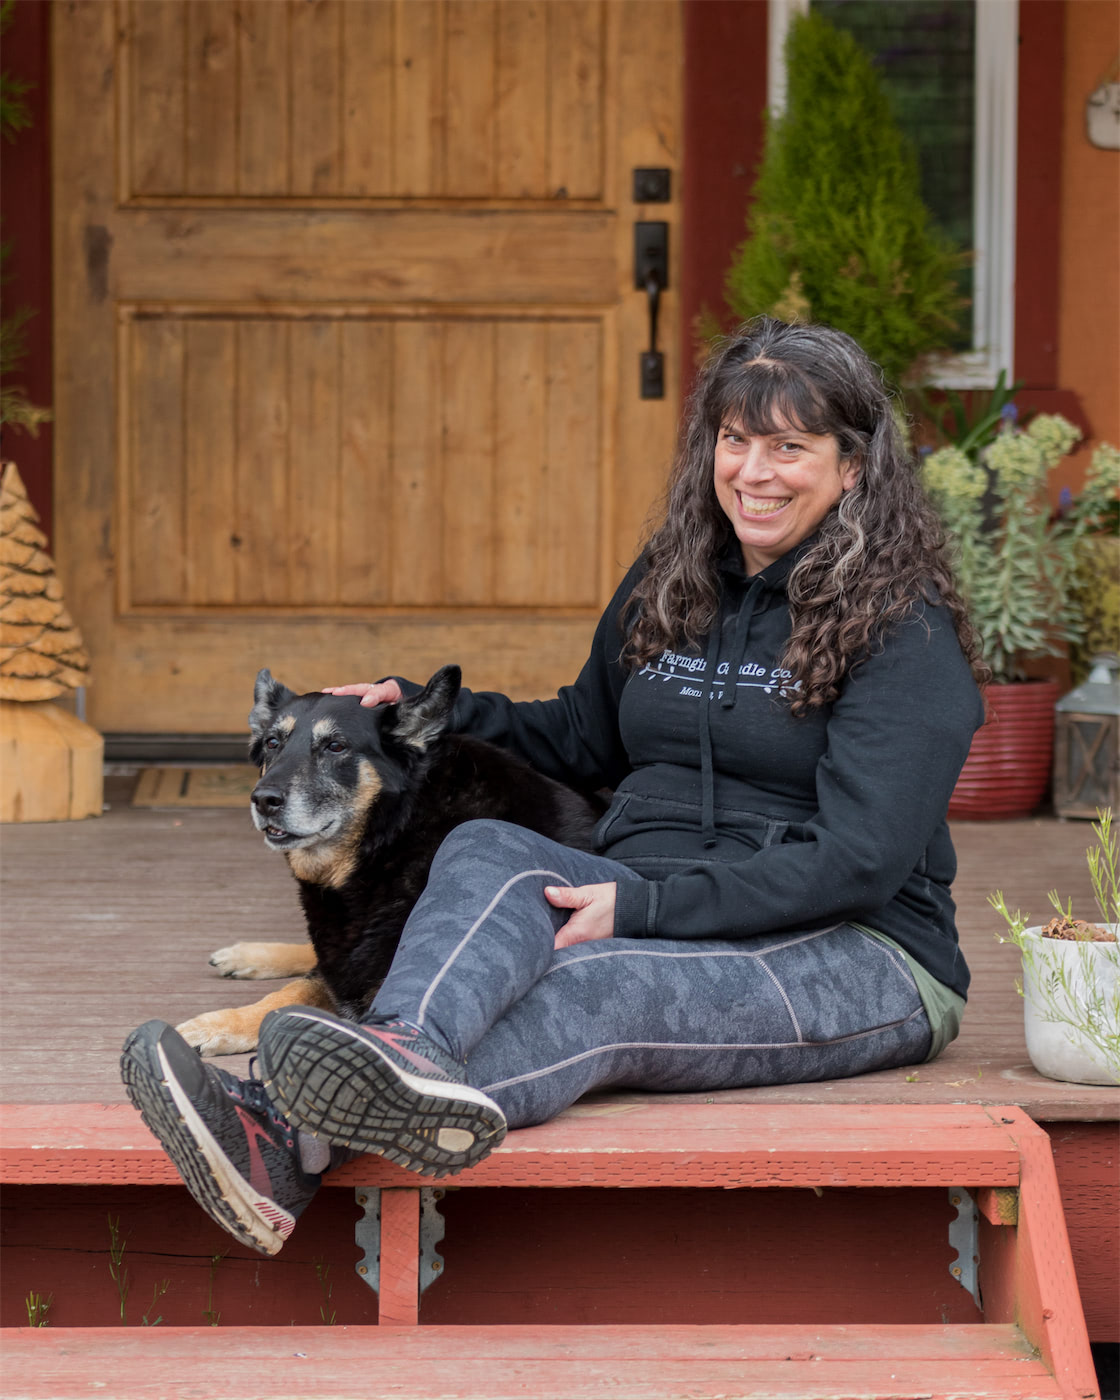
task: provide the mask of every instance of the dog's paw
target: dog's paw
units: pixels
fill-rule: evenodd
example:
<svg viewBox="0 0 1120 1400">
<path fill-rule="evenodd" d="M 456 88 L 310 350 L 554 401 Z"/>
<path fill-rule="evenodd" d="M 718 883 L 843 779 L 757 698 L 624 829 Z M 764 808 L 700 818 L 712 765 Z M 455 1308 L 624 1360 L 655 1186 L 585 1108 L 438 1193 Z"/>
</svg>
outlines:
<svg viewBox="0 0 1120 1400">
<path fill-rule="evenodd" d="M 202 1055 L 226 1055 L 250 1052 L 257 1048 L 257 1022 L 247 1026 L 243 1012 L 232 1009 L 201 1014 L 177 1026 L 176 1030 L 191 1046 L 196 1047 Z"/>
<path fill-rule="evenodd" d="M 239 979 L 261 979 L 284 978 L 302 975 L 310 971 L 315 965 L 315 955 L 309 944 L 297 944 L 254 942 L 240 942 L 215 951 L 209 958 L 209 963 L 224 977 Z"/>
</svg>

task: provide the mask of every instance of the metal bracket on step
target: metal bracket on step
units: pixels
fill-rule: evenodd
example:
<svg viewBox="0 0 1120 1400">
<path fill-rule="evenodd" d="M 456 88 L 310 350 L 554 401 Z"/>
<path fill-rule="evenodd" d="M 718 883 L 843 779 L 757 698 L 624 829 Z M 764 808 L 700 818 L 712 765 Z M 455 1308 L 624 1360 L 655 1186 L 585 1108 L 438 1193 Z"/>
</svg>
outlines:
<svg viewBox="0 0 1120 1400">
<path fill-rule="evenodd" d="M 446 1191 L 438 1188 L 420 1188 L 419 1253 L 419 1292 L 423 1292 L 441 1276 L 445 1263 L 436 1248 L 444 1237 L 446 1225 L 438 1206 Z M 364 1253 L 356 1266 L 357 1273 L 376 1292 L 380 1293 L 381 1194 L 379 1188 L 356 1188 L 355 1199 L 364 1212 L 355 1229 L 355 1242 Z"/>
<path fill-rule="evenodd" d="M 950 1203 L 956 1208 L 957 1216 L 949 1225 L 949 1242 L 956 1255 L 949 1267 L 950 1273 L 972 1296 L 978 1308 L 982 1308 L 978 1279 L 979 1249 L 979 1209 L 972 1194 L 967 1188 L 950 1188 L 948 1194 Z"/>
</svg>

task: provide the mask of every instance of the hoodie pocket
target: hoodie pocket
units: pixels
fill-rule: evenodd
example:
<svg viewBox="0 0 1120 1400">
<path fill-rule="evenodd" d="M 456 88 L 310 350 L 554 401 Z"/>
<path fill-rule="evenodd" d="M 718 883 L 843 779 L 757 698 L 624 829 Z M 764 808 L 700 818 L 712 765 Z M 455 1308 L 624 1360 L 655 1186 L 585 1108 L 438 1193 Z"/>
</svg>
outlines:
<svg viewBox="0 0 1120 1400">
<path fill-rule="evenodd" d="M 700 804 L 637 793 L 624 793 L 617 796 L 595 831 L 596 849 L 613 858 L 626 861 L 631 857 L 662 858 L 667 861 L 700 860 L 706 862 L 740 860 L 784 839 L 788 822 L 749 811 L 717 807 L 715 811 L 716 843 L 715 849 L 703 847 L 702 816 Z"/>
</svg>

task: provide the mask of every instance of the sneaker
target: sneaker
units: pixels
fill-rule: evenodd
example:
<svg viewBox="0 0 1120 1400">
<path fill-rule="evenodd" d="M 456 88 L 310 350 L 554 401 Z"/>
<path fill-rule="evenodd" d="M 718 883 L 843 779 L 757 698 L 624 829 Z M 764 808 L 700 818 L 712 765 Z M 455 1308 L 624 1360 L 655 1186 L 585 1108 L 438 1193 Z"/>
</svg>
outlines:
<svg viewBox="0 0 1120 1400">
<path fill-rule="evenodd" d="M 243 1244 L 269 1255 L 278 1253 L 322 1179 L 302 1171 L 296 1131 L 276 1112 L 259 1080 L 243 1080 L 206 1062 L 169 1024 L 153 1019 L 132 1032 L 123 1047 L 121 1073 L 130 1098 L 171 1159 L 195 1201 L 220 1225 Z"/>
<path fill-rule="evenodd" d="M 396 1018 L 357 1024 L 315 1008 L 293 1007 L 268 1013 L 260 1028 L 258 1048 L 262 1075 L 269 1095 L 296 1126 L 353 1150 L 378 1154 L 421 1175 L 441 1177 L 475 1166 L 503 1140 L 507 1125 L 502 1109 L 486 1095 L 466 1083 L 463 1066 L 418 1028 Z"/>
</svg>

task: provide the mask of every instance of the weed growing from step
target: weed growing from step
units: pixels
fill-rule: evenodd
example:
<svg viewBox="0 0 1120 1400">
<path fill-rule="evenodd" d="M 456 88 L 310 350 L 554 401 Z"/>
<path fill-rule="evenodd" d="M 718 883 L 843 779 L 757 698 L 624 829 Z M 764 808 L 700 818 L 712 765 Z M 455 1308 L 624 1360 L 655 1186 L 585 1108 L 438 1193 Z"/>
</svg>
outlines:
<svg viewBox="0 0 1120 1400">
<path fill-rule="evenodd" d="M 115 1220 L 109 1214 L 108 1223 L 110 1236 L 109 1267 L 110 1275 L 116 1287 L 119 1301 L 121 1324 L 127 1324 L 127 1304 L 132 1285 L 131 1273 L 124 1262 L 127 1240 L 121 1235 L 119 1215 Z M 162 1315 L 152 1319 L 151 1314 L 159 1300 L 167 1291 L 170 1285 L 168 1278 L 154 1284 L 152 1300 L 141 1320 L 142 1326 L 156 1326 L 162 1322 Z"/>
<path fill-rule="evenodd" d="M 210 1255 L 207 1308 L 203 1312 L 203 1319 L 206 1324 L 212 1327 L 219 1326 L 221 1314 L 214 1310 L 214 1284 L 217 1270 L 219 1265 L 226 1256 L 226 1252 Z"/>
<path fill-rule="evenodd" d="M 330 1306 L 333 1289 L 333 1285 L 327 1281 L 332 1266 L 320 1258 L 313 1261 L 316 1275 L 323 1298 L 323 1302 L 320 1306 L 320 1316 L 325 1325 L 334 1325 L 337 1318 L 337 1312 Z"/>
<path fill-rule="evenodd" d="M 45 1296 L 32 1290 L 27 1296 L 25 1303 L 29 1327 L 45 1327 L 49 1325 L 49 1313 L 54 1300 L 53 1292 Z"/>
<path fill-rule="evenodd" d="M 131 1287 L 130 1272 L 123 1262 L 127 1242 L 120 1234 L 120 1217 L 114 1220 L 111 1214 L 107 1217 L 110 1236 L 109 1256 L 110 1254 L 109 1271 L 118 1293 L 121 1323 L 127 1323 L 126 1306 Z"/>
<path fill-rule="evenodd" d="M 166 1278 L 154 1285 L 152 1301 L 147 1312 L 142 1317 L 142 1326 L 158 1326 L 162 1321 L 162 1313 L 153 1320 L 150 1315 L 159 1300 L 168 1290 L 171 1281 Z"/>
</svg>

